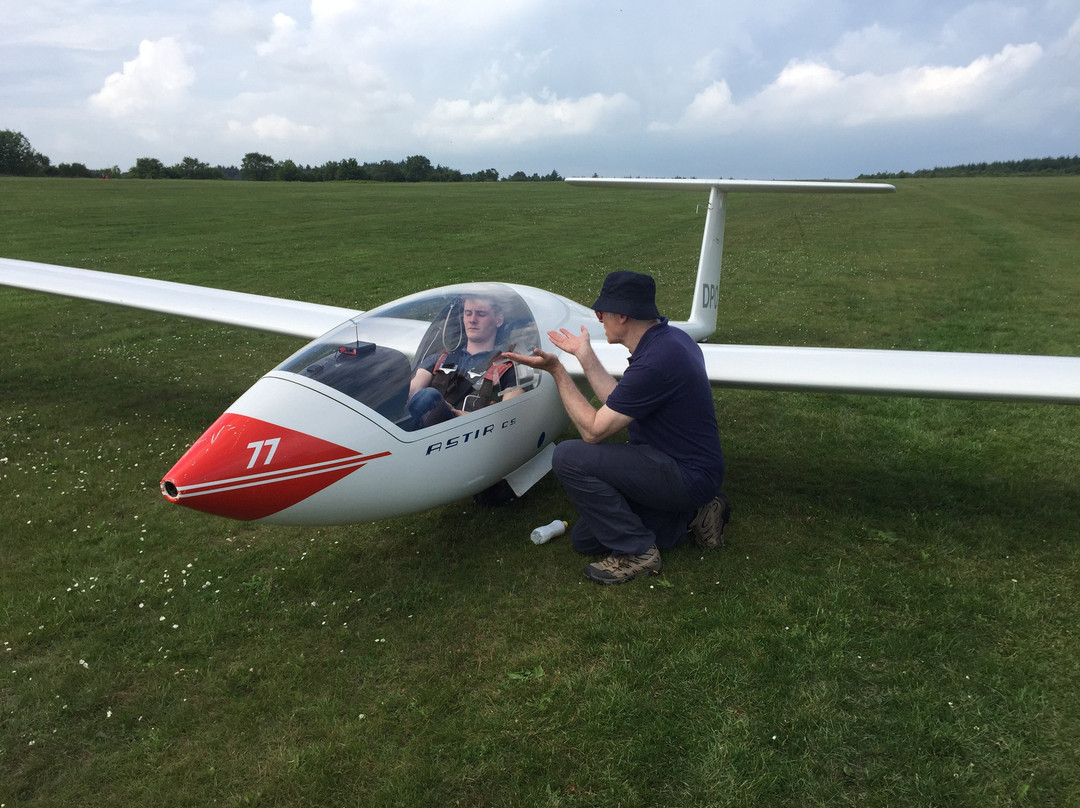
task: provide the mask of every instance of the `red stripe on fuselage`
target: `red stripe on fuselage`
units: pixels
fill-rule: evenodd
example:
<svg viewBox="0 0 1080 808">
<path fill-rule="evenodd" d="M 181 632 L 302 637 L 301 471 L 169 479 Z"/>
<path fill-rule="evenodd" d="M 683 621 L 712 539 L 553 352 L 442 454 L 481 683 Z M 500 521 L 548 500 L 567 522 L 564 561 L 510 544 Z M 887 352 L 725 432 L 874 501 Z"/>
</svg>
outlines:
<svg viewBox="0 0 1080 808">
<path fill-rule="evenodd" d="M 265 421 L 227 412 L 211 426 L 174 466 L 162 481 L 163 494 L 171 501 L 200 511 L 242 520 L 261 519 L 304 500 L 374 460 L 392 454 L 388 451 L 366 455 L 330 442 Z"/>
</svg>

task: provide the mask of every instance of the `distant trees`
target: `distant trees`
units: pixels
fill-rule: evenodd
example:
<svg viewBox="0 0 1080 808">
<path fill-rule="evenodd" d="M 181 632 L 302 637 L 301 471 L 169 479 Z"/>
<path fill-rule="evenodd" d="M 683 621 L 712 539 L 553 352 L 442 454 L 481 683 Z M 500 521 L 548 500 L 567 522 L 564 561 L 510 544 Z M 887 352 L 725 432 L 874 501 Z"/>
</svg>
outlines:
<svg viewBox="0 0 1080 808">
<path fill-rule="evenodd" d="M 429 179 L 433 172 L 433 168 L 430 161 L 427 157 L 420 155 L 415 155 L 406 158 L 402 166 L 402 176 L 405 181 L 410 182 L 420 182 Z"/>
<path fill-rule="evenodd" d="M 272 179 L 276 164 L 271 156 L 255 152 L 248 152 L 241 161 L 240 174 L 242 180 L 263 181 Z"/>
<path fill-rule="evenodd" d="M 272 173 L 272 178 L 281 181 L 298 181 L 304 178 L 304 172 L 296 163 L 288 159 L 280 163 L 276 164 Z"/>
<path fill-rule="evenodd" d="M 33 149 L 28 140 L 22 133 L 11 130 L 0 130 L 0 175 L 33 176 L 45 174 L 50 164 L 49 158 L 39 153 Z"/>
<path fill-rule="evenodd" d="M 226 177 L 219 168 L 213 168 L 208 164 L 193 157 L 185 157 L 177 165 L 168 170 L 170 176 L 174 175 L 178 178 L 185 179 L 222 179 Z"/>
<path fill-rule="evenodd" d="M 340 180 L 359 180 L 366 179 L 366 173 L 363 168 L 355 158 L 347 158 L 338 163 L 327 163 L 326 166 L 334 166 L 332 175 L 327 179 Z"/>
<path fill-rule="evenodd" d="M 1071 175 L 1080 174 L 1080 156 L 1034 158 L 1021 160 L 974 163 L 948 167 L 938 167 L 910 172 L 902 171 L 893 173 L 887 172 L 859 175 L 863 179 L 968 177 L 988 176 L 999 177 L 1009 176 L 1052 175 Z"/>
<path fill-rule="evenodd" d="M 64 177 L 85 178 L 95 177 L 99 174 L 90 170 L 82 163 L 74 162 L 76 163 L 61 163 L 56 166 L 56 172 L 58 176 Z"/>
<path fill-rule="evenodd" d="M 378 163 L 373 165 L 365 164 L 365 169 L 367 169 L 369 174 L 369 179 L 380 182 L 400 182 L 404 181 L 404 172 L 403 165 L 389 160 L 383 160 Z"/>
<path fill-rule="evenodd" d="M 523 171 L 518 171 L 506 178 L 506 181 L 517 182 L 557 181 L 562 181 L 563 179 L 554 169 L 550 174 L 542 177 L 535 173 L 530 176 L 526 175 Z"/>
<path fill-rule="evenodd" d="M 330 161 L 320 166 L 300 165 L 291 160 L 277 162 L 269 155 L 253 152 L 245 155 L 238 173 L 244 180 L 317 182 L 332 181 L 414 182 L 495 182 L 499 180 L 499 173 L 494 167 L 470 175 L 443 165 L 433 165 L 428 157 L 421 155 L 412 155 L 401 161 L 383 160 L 376 162 L 361 163 L 354 158 L 346 158 L 339 161 Z M 218 168 L 229 175 L 229 169 Z"/>
<path fill-rule="evenodd" d="M 137 179 L 224 179 L 225 175 L 220 168 L 211 168 L 208 164 L 193 157 L 185 157 L 178 163 L 172 166 L 165 166 L 159 159 L 148 157 L 137 158 L 135 165 L 130 168 L 124 176 Z"/>
<path fill-rule="evenodd" d="M 175 165 L 166 167 L 158 158 L 140 157 L 126 173 L 117 168 L 91 169 L 79 162 L 51 165 L 48 157 L 34 150 L 24 134 L 11 130 L 0 130 L 0 175 L 82 177 L 119 177 L 143 179 L 240 179 L 256 181 L 316 182 L 337 181 L 410 182 L 558 182 L 564 179 L 555 169 L 543 176 L 517 171 L 503 178 L 494 167 L 468 174 L 442 165 L 433 165 L 430 159 L 422 155 L 411 155 L 400 161 L 385 160 L 362 163 L 351 157 L 317 166 L 300 165 L 289 159 L 279 162 L 269 155 L 256 152 L 247 153 L 239 166 L 212 166 L 188 155 Z M 861 179 L 1043 175 L 1080 175 L 1080 155 L 968 164 L 949 167 L 859 175 Z"/>
<path fill-rule="evenodd" d="M 317 166 L 300 165 L 290 159 L 279 162 L 267 154 L 252 151 L 244 155 L 240 166 L 214 166 L 188 155 L 172 167 L 153 157 L 140 157 L 125 173 L 115 166 L 104 169 L 91 169 L 81 163 L 62 163 L 57 166 L 50 165 L 49 158 L 35 151 L 22 133 L 4 129 L 0 133 L 0 174 L 76 177 L 120 177 L 136 179 L 183 179 L 194 180 L 217 179 L 240 179 L 254 181 L 318 182 L 335 181 L 408 182 L 500 182 L 500 173 L 493 167 L 470 174 L 438 164 L 433 165 L 430 159 L 423 155 L 411 155 L 400 161 L 385 160 L 362 163 L 351 157 Z M 516 182 L 559 181 L 563 179 L 556 170 L 545 176 L 518 171 L 502 180 Z"/>
<path fill-rule="evenodd" d="M 165 168 L 163 163 L 159 160 L 155 158 L 145 157 L 137 158 L 135 165 L 128 170 L 127 176 L 131 178 L 142 179 L 160 179 L 165 177 Z"/>
</svg>

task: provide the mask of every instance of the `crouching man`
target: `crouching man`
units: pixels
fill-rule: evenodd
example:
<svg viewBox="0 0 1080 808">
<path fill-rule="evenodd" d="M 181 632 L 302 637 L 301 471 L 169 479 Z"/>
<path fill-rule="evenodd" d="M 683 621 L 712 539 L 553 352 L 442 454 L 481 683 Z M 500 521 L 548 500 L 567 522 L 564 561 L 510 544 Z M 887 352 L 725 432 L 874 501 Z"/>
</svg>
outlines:
<svg viewBox="0 0 1080 808">
<path fill-rule="evenodd" d="M 602 367 L 592 348 L 585 328 L 576 336 L 566 329 L 548 334 L 554 345 L 577 358 L 601 406 L 598 410 L 584 397 L 556 355 L 537 349 L 533 355 L 507 354 L 513 360 L 551 373 L 566 409 L 583 438 L 557 444 L 552 467 L 580 515 L 571 531 L 574 548 L 585 554 L 607 554 L 608 558 L 586 565 L 584 576 L 600 584 L 616 584 L 662 568 L 660 552 L 692 536 L 701 547 L 721 547 L 729 510 L 726 497 L 719 493 L 725 471 L 711 388 L 699 345 L 659 314 L 655 304 L 655 282 L 651 276 L 621 270 L 608 275 L 593 308 L 602 323 L 608 343 L 624 345 L 630 352 L 628 368 L 618 382 Z M 627 427 L 630 444 L 602 442 Z"/>
</svg>

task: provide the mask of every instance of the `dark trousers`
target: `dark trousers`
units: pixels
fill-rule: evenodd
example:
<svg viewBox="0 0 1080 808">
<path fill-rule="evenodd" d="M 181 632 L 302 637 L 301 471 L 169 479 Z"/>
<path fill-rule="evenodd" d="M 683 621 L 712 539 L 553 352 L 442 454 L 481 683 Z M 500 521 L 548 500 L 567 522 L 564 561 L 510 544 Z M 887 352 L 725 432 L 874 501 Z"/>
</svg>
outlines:
<svg viewBox="0 0 1080 808">
<path fill-rule="evenodd" d="M 589 444 L 581 440 L 568 440 L 556 445 L 552 463 L 555 474 L 567 492 L 579 515 L 571 533 L 574 549 L 586 554 L 637 555 L 655 545 L 662 549 L 670 547 L 687 538 L 689 523 L 702 503 L 691 500 L 677 464 L 671 457 L 651 446 L 609 443 Z"/>
</svg>

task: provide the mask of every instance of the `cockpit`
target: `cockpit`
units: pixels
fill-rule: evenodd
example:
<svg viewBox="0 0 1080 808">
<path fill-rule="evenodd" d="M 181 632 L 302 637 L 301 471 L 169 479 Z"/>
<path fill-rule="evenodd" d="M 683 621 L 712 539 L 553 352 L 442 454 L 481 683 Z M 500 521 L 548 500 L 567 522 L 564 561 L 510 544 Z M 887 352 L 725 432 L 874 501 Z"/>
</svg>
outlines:
<svg viewBox="0 0 1080 808">
<path fill-rule="evenodd" d="M 281 364 L 276 370 L 295 374 L 328 386 L 366 406 L 399 427 L 409 431 L 419 428 L 407 410 L 410 383 L 417 368 L 428 358 L 463 349 L 467 341 L 463 315 L 465 301 L 478 296 L 493 301 L 502 321 L 495 335 L 494 350 L 528 353 L 540 345 L 540 334 L 529 306 L 511 287 L 500 284 L 464 284 L 424 292 L 390 303 L 357 316 L 305 347 Z M 536 386 L 539 377 L 531 368 L 515 365 L 514 390 L 524 392 Z"/>
</svg>

